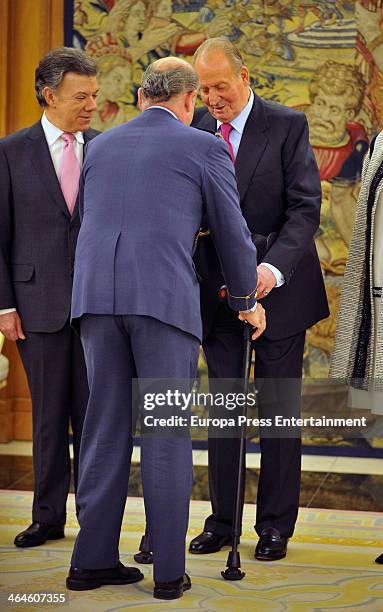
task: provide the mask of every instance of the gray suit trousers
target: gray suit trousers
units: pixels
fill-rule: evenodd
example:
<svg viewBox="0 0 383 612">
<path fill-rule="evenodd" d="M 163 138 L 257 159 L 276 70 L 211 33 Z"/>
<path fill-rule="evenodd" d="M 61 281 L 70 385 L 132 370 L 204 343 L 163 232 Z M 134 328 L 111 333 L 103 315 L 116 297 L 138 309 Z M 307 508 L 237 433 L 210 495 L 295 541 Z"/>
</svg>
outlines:
<svg viewBox="0 0 383 612">
<path fill-rule="evenodd" d="M 145 316 L 85 315 L 80 320 L 80 330 L 87 367 L 90 395 L 81 442 L 77 506 L 80 529 L 73 552 L 72 566 L 86 569 L 109 568 L 116 566 L 119 560 L 119 538 L 127 494 L 133 441 L 132 432 L 132 378 L 187 379 L 195 377 L 197 366 L 199 343 L 197 338 L 177 328 Z M 141 440 L 141 466 L 145 508 L 154 557 L 154 579 L 158 581 L 170 581 L 181 577 L 185 571 L 185 540 L 188 523 L 189 503 L 193 477 L 191 440 L 188 432 L 181 436 L 143 436 Z"/>
</svg>

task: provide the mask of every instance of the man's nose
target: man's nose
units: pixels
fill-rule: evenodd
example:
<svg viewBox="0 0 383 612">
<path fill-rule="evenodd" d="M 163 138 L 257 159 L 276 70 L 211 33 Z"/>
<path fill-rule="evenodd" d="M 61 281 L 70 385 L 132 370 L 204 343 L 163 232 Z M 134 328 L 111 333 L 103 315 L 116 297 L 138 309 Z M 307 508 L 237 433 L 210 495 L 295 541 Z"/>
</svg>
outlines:
<svg viewBox="0 0 383 612">
<path fill-rule="evenodd" d="M 85 110 L 88 111 L 95 111 L 97 108 L 96 99 L 92 97 L 88 99 L 87 98 Z"/>
<path fill-rule="evenodd" d="M 220 99 L 220 97 L 218 93 L 213 91 L 211 92 L 209 92 L 209 104 L 210 106 L 214 106 L 217 105 Z"/>
</svg>

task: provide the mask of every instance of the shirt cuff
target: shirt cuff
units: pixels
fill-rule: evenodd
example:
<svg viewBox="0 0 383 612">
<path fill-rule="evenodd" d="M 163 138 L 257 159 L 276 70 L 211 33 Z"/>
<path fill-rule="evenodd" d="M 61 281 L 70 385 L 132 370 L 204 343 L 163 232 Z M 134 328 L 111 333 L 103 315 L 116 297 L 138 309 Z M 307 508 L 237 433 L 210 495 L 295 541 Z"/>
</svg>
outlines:
<svg viewBox="0 0 383 612">
<path fill-rule="evenodd" d="M 243 310 L 240 312 L 246 313 L 250 313 L 255 311 L 257 307 L 257 301 L 252 308 L 248 310 Z"/>
<path fill-rule="evenodd" d="M 285 280 L 284 276 L 276 267 L 271 264 L 264 262 L 263 261 L 260 265 L 267 267 L 274 275 L 276 279 L 276 289 L 284 284 L 285 284 Z"/>
<path fill-rule="evenodd" d="M 0 309 L 0 315 L 5 314 L 11 313 L 12 312 L 16 312 L 16 308 L 10 308 L 6 309 Z"/>
<path fill-rule="evenodd" d="M 248 295 L 242 296 L 235 296 L 227 290 L 228 298 L 228 303 L 232 310 L 244 312 L 242 311 L 246 310 L 250 310 L 256 304 L 257 290 L 255 287 Z"/>
</svg>

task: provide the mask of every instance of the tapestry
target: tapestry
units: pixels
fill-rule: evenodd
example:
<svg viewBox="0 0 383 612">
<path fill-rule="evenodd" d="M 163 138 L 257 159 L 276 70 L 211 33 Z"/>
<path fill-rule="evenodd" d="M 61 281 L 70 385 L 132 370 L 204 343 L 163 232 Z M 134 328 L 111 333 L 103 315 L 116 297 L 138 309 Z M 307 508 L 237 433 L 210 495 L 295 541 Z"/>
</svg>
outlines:
<svg viewBox="0 0 383 612">
<path fill-rule="evenodd" d="M 309 123 L 311 141 L 319 167 L 323 194 L 321 221 L 316 240 L 332 316 L 308 330 L 304 364 L 305 375 L 309 377 L 326 377 L 335 333 L 337 313 L 359 189 L 362 164 L 371 137 L 383 127 L 383 23 L 382 0 L 204 0 L 75 0 L 73 7 L 73 46 L 84 49 L 98 62 L 100 91 L 93 127 L 103 131 L 130 119 L 137 114 L 137 94 L 143 70 L 155 59 L 169 55 L 177 55 L 190 61 L 195 50 L 208 37 L 225 36 L 238 47 L 251 74 L 251 87 L 263 98 L 287 105 L 305 112 Z"/>
</svg>

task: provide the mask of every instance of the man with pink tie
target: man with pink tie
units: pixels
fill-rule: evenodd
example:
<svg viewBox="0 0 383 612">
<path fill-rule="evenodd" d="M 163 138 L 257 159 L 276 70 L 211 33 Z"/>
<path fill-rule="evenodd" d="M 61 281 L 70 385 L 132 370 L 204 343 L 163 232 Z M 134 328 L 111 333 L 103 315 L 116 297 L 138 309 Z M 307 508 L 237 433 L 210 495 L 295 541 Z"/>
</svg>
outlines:
<svg viewBox="0 0 383 612">
<path fill-rule="evenodd" d="M 88 395 L 86 372 L 81 343 L 69 324 L 74 253 L 80 224 L 77 200 L 79 178 L 86 142 L 98 134 L 88 128 L 96 106 L 97 83 L 96 79 L 97 65 L 80 50 L 63 48 L 50 51 L 40 62 L 35 74 L 35 87 L 37 99 L 44 112 L 40 121 L 32 126 L 0 140 L 0 330 L 8 340 L 16 341 L 27 374 L 32 400 L 34 481 L 33 524 L 15 538 L 15 546 L 30 547 L 44 544 L 46 540 L 63 538 L 66 518 L 66 502 L 71 476 L 69 449 L 69 422 L 73 433 L 75 483 L 76 487 L 79 444 Z"/>
</svg>

